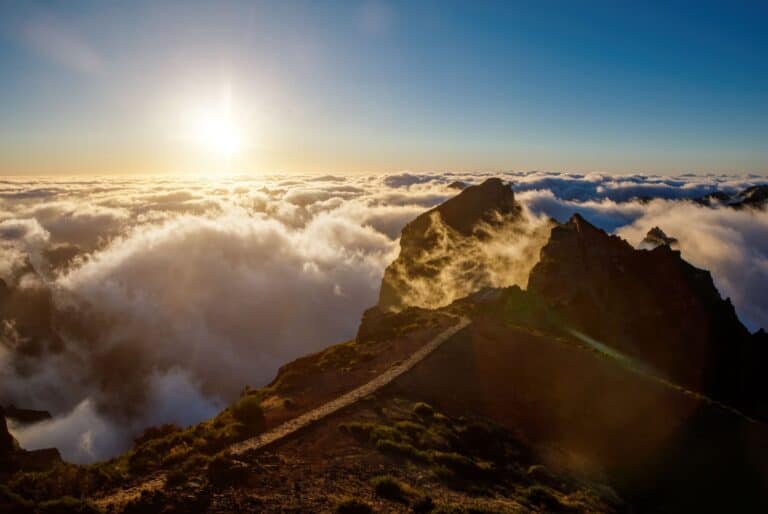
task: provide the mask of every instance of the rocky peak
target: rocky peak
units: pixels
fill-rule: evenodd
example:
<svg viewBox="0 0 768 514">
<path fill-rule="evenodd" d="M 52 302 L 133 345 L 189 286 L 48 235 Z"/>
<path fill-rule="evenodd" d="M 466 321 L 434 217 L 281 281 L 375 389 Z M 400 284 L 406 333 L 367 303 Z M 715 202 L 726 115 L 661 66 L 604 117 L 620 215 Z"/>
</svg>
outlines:
<svg viewBox="0 0 768 514">
<path fill-rule="evenodd" d="M 700 204 L 708 206 L 724 205 L 735 209 L 750 208 L 763 209 L 768 203 L 768 184 L 758 184 L 735 193 L 729 193 L 721 191 L 714 192 L 695 199 L 693 200 Z"/>
<path fill-rule="evenodd" d="M 763 184 L 752 186 L 744 190 L 737 194 L 733 205 L 738 208 L 747 207 L 761 208 L 768 205 L 768 185 Z"/>
<path fill-rule="evenodd" d="M 668 236 L 663 230 L 658 227 L 653 227 L 646 235 L 640 245 L 640 249 L 653 249 L 660 246 L 668 246 L 673 249 L 677 249 L 679 245 L 676 238 Z"/>
<path fill-rule="evenodd" d="M 517 203 L 510 187 L 497 178 L 491 178 L 478 185 L 469 186 L 456 196 L 417 217 L 403 229 L 400 240 L 400 255 L 385 271 L 379 298 L 379 307 L 385 310 L 400 310 L 408 306 L 436 308 L 487 286 L 512 285 L 525 279 L 549 230 L 549 225 L 540 222 L 536 228 L 525 222 L 522 207 Z M 515 258 L 526 262 L 511 262 L 509 255 L 490 254 L 480 245 L 494 238 L 506 244 L 520 243 L 524 246 Z M 495 283 L 502 274 L 512 282 L 503 284 Z"/>
<path fill-rule="evenodd" d="M 425 223 L 434 212 L 439 213 L 442 220 L 445 224 L 465 236 L 471 235 L 480 222 L 495 224 L 499 222 L 499 217 L 519 213 L 521 207 L 516 203 L 512 189 L 497 178 L 491 178 L 478 185 L 467 187 L 459 194 L 420 216 L 406 227 L 404 234 L 410 227 L 417 230 L 424 227 Z"/>
<path fill-rule="evenodd" d="M 565 332 L 579 332 L 640 360 L 664 375 L 691 388 L 734 403 L 743 398 L 739 376 L 741 358 L 749 333 L 740 322 L 730 301 L 721 299 L 709 272 L 691 266 L 666 244 L 649 251 L 635 250 L 627 242 L 592 225 L 578 214 L 566 223 L 553 228 L 550 240 L 542 249 L 540 260 L 530 273 L 529 290 L 540 295 L 560 314 Z"/>
</svg>

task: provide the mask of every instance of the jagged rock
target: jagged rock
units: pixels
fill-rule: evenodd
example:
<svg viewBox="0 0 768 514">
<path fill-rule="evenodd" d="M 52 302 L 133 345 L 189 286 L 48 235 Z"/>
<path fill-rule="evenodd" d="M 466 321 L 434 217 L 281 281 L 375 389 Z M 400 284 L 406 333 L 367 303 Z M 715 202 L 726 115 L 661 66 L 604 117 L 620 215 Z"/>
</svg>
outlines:
<svg viewBox="0 0 768 514">
<path fill-rule="evenodd" d="M 669 246 L 672 249 L 678 249 L 679 247 L 678 241 L 676 238 L 667 236 L 665 232 L 658 227 L 653 227 L 647 234 L 641 243 L 639 248 L 650 250 L 663 245 Z"/>
<path fill-rule="evenodd" d="M 752 207 L 753 208 L 762 208 L 768 205 L 768 185 L 755 185 L 757 186 L 752 186 L 737 194 L 733 200 L 732 206 L 736 208 Z"/>
<path fill-rule="evenodd" d="M 574 215 L 567 223 L 553 228 L 550 240 L 542 249 L 540 261 L 531 272 L 529 289 L 545 298 L 563 317 L 562 331 L 579 332 L 639 360 L 679 383 L 733 404 L 743 405 L 749 392 L 744 390 L 742 360 L 750 334 L 738 319 L 731 301 L 721 299 L 709 272 L 696 268 L 685 261 L 666 244 L 649 251 L 634 250 L 626 241 L 596 228 L 579 215 Z"/>
<path fill-rule="evenodd" d="M 48 470 L 62 462 L 60 452 L 55 448 L 47 448 L 36 450 L 21 450 L 16 454 L 15 458 L 18 464 L 19 468 L 25 471 L 39 472 Z"/>
<path fill-rule="evenodd" d="M 462 181 L 454 181 L 447 185 L 447 188 L 457 190 L 461 191 L 470 186 L 466 183 Z"/>
<path fill-rule="evenodd" d="M 58 450 L 54 448 L 50 448 L 30 451 L 20 448 L 17 442 L 8 429 L 5 410 L 0 406 L 0 476 L 17 470 L 30 471 L 44 471 L 50 469 L 57 464 L 62 462 L 60 454 Z"/>
<path fill-rule="evenodd" d="M 768 184 L 758 184 L 760 185 L 751 186 L 739 192 L 732 194 L 720 191 L 708 194 L 694 200 L 697 203 L 708 206 L 725 205 L 736 209 L 751 208 L 763 209 L 768 203 Z"/>
<path fill-rule="evenodd" d="M 400 310 L 408 306 L 436 308 L 487 286 L 506 286 L 518 283 L 522 285 L 546 238 L 549 227 L 546 223 L 530 223 L 523 214 L 522 208 L 515 200 L 513 191 L 498 178 L 491 178 L 479 185 L 470 186 L 455 197 L 418 217 L 404 228 L 400 240 L 400 255 L 385 271 L 379 298 L 379 307 L 385 310 Z M 504 248 L 515 244 L 521 244 L 518 252 L 504 252 Z M 494 239 L 496 246 L 485 244 Z M 499 283 L 501 275 L 507 283 Z"/>
<path fill-rule="evenodd" d="M 8 463 L 17 448 L 15 440 L 8 430 L 4 409 L 0 406 L 0 469 L 2 469 L 3 465 Z"/>
<path fill-rule="evenodd" d="M 19 423 L 28 424 L 32 424 L 51 419 L 51 415 L 49 412 L 40 410 L 25 409 L 19 408 L 14 405 L 10 405 L 5 408 L 5 416 Z"/>
<path fill-rule="evenodd" d="M 708 206 L 712 206 L 716 204 L 727 204 L 731 197 L 729 194 L 721 191 L 717 191 L 703 196 L 693 200 L 697 203 Z"/>
</svg>

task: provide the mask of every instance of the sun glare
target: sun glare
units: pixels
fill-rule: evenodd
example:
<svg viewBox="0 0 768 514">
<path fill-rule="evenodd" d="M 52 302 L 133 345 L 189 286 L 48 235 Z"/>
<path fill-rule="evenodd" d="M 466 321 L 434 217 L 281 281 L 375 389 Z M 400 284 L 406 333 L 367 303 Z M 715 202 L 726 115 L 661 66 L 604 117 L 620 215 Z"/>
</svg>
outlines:
<svg viewBox="0 0 768 514">
<path fill-rule="evenodd" d="M 233 105 L 231 94 L 226 93 L 216 102 L 206 106 L 198 107 L 192 110 L 186 123 L 189 141 L 196 147 L 208 153 L 221 158 L 231 159 L 241 152 L 243 144 L 243 129 Z"/>
</svg>

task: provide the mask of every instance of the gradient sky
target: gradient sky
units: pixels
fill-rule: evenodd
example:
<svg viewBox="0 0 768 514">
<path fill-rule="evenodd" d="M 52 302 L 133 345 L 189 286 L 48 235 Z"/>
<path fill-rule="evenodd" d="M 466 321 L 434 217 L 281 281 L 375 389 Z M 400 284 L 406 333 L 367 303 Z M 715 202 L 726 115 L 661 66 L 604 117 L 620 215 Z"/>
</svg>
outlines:
<svg viewBox="0 0 768 514">
<path fill-rule="evenodd" d="M 700 172 L 768 173 L 768 2 L 593 2 L 371 1 L 181 2 L 41 2 L 0 0 L 0 174 L 231 172 L 349 172 L 475 170 L 548 170 L 663 173 Z M 217 104 L 228 93 L 244 140 L 242 151 L 229 160 L 212 153 L 188 138 L 191 114 Z"/>
</svg>

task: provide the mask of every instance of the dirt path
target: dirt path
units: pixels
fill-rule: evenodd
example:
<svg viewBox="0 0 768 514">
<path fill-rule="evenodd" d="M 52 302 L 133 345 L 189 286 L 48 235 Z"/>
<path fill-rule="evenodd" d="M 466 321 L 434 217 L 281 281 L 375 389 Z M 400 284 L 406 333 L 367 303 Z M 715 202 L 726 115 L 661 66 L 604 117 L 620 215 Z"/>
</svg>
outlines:
<svg viewBox="0 0 768 514">
<path fill-rule="evenodd" d="M 337 398 L 250 439 L 235 444 L 230 447 L 231 453 L 238 454 L 249 451 L 261 449 L 278 441 L 344 408 L 377 391 L 411 369 L 435 350 L 443 343 L 465 327 L 471 322 L 468 318 L 462 317 L 457 324 L 443 331 L 401 363 L 389 369 L 365 384 Z"/>
<path fill-rule="evenodd" d="M 460 317 L 458 323 L 448 328 L 436 336 L 401 363 L 389 369 L 363 385 L 337 398 L 250 439 L 231 445 L 228 450 L 235 455 L 262 449 L 283 439 L 310 425 L 335 413 L 376 392 L 410 370 L 450 338 L 472 322 L 466 317 Z M 142 492 L 162 488 L 165 482 L 165 473 L 158 473 L 146 481 L 130 488 L 118 490 L 105 497 L 94 499 L 93 503 L 103 511 L 112 505 L 123 505 L 140 496 Z"/>
</svg>

